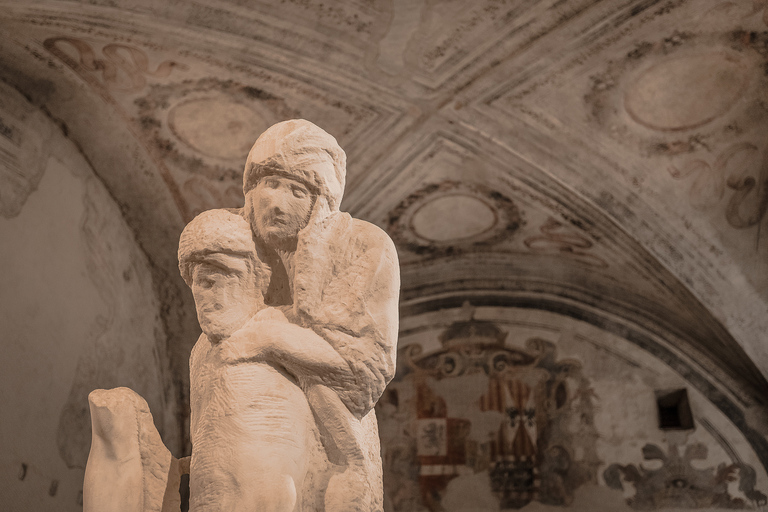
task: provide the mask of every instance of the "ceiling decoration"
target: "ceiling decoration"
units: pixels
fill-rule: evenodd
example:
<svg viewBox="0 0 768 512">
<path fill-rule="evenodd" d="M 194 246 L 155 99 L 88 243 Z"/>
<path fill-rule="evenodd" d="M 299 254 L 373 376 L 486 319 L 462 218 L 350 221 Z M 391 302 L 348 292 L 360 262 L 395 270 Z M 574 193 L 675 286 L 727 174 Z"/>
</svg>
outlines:
<svg viewBox="0 0 768 512">
<path fill-rule="evenodd" d="M 550 217 L 546 222 L 539 227 L 540 234 L 530 236 L 524 240 L 524 244 L 532 251 L 542 254 L 555 254 L 574 259 L 591 266 L 598 268 L 606 268 L 610 265 L 606 260 L 589 251 L 594 245 L 591 240 L 577 231 L 570 229 L 562 223 Z"/>
<path fill-rule="evenodd" d="M 611 219 L 652 252 L 663 265 L 678 275 L 708 309 L 722 312 L 718 315 L 735 337 L 749 336 L 765 316 L 755 306 L 764 308 L 768 274 L 764 267 L 768 250 L 762 236 L 766 209 L 764 159 L 766 149 L 763 34 L 767 30 L 760 11 L 747 4 L 716 1 L 696 2 L 646 2 L 624 7 L 588 10 L 580 20 L 563 28 L 560 40 L 549 39 L 499 64 L 495 70 L 461 91 L 456 101 L 465 106 L 456 114 L 465 118 L 467 109 L 474 111 L 473 128 L 508 146 L 511 152 L 520 153 L 603 211 Z M 694 68 L 697 62 L 706 66 L 695 74 L 711 78 L 686 85 L 683 68 Z M 644 99 L 654 87 L 659 90 L 659 105 L 652 106 Z M 677 93 L 676 107 L 660 118 L 660 107 L 669 106 Z M 751 357 L 764 358 L 762 348 L 750 351 Z M 735 100 L 733 88 L 743 91 Z"/>
<path fill-rule="evenodd" d="M 176 172 L 177 181 L 185 180 L 181 186 L 184 196 L 191 200 L 189 216 L 217 206 L 243 207 L 242 180 L 242 166 L 255 139 L 276 120 L 297 117 L 297 112 L 287 107 L 285 101 L 261 90 L 231 81 L 222 81 L 211 78 L 150 87 L 146 95 L 135 100 L 140 131 L 150 141 L 154 154 Z"/>
<path fill-rule="evenodd" d="M 591 89 L 583 99 L 590 106 L 593 120 L 620 142 L 631 145 L 642 154 L 674 155 L 707 151 L 714 140 L 721 142 L 733 141 L 741 134 L 759 127 L 767 114 L 762 92 L 767 83 L 761 67 L 765 64 L 766 42 L 762 35 L 737 30 L 724 34 L 673 33 L 656 41 L 639 43 L 621 59 L 609 62 L 603 71 L 591 76 Z"/>
<path fill-rule="evenodd" d="M 409 195 L 389 214 L 387 231 L 401 248 L 423 256 L 445 255 L 468 250 L 485 250 L 503 241 L 508 241 L 521 225 L 521 217 L 513 201 L 500 193 L 481 184 L 446 180 L 438 184 L 431 184 Z"/>
<path fill-rule="evenodd" d="M 724 380 L 742 379 L 758 399 L 768 373 L 768 347 L 761 338 L 768 328 L 768 244 L 764 238 L 768 195 L 766 76 L 768 29 L 762 5 L 714 0 L 584 0 L 324 1 L 246 2 L 182 0 L 166 4 L 144 0 L 0 2 L 0 78 L 25 93 L 31 102 L 53 118 L 80 148 L 117 201 L 153 265 L 177 377 L 184 384 L 187 353 L 198 332 L 190 297 L 176 270 L 176 244 L 183 225 L 205 208 L 242 205 L 241 170 L 251 143 L 270 123 L 299 116 L 319 124 L 337 138 L 348 154 L 348 177 L 343 209 L 387 229 L 399 248 L 405 301 L 507 300 L 519 307 L 567 309 L 578 303 L 669 337 Z"/>
<path fill-rule="evenodd" d="M 726 113 L 742 95 L 748 83 L 748 68 L 741 63 L 738 55 L 714 52 L 666 59 L 641 73 L 635 82 L 627 87 L 624 100 L 625 109 L 633 120 L 653 130 L 660 131 L 680 131 L 694 129 L 706 124 Z M 705 100 L 709 105 L 701 105 Z"/>
<path fill-rule="evenodd" d="M 248 151 L 253 143 L 254 137 L 266 130 L 270 126 L 261 115 L 248 105 L 236 102 L 226 97 L 204 97 L 186 100 L 175 105 L 169 110 L 168 123 L 173 134 L 190 148 L 210 157 L 239 162 Z"/>
<path fill-rule="evenodd" d="M 411 226 L 416 235 L 433 242 L 460 241 L 475 237 L 481 237 L 498 223 L 494 210 L 481 200 L 468 194 L 451 194 L 433 199 L 422 205 L 415 211 L 411 220 Z M 452 213 L 457 219 L 468 219 L 453 226 L 447 225 L 442 221 L 450 218 Z"/>
</svg>

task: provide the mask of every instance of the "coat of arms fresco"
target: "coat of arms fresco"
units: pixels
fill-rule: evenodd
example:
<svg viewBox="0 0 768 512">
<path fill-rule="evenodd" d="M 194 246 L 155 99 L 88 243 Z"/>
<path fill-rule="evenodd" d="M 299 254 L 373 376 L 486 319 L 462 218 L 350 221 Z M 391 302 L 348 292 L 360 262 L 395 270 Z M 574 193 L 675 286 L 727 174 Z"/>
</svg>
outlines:
<svg viewBox="0 0 768 512">
<path fill-rule="evenodd" d="M 575 489 L 586 483 L 596 483 L 599 462 L 596 451 L 597 432 L 594 425 L 595 396 L 577 360 L 559 359 L 554 343 L 538 338 L 516 341 L 492 322 L 472 320 L 452 324 L 439 335 L 440 348 L 426 353 L 418 343 L 402 348 L 397 375 L 382 399 L 378 411 L 383 439 L 384 475 L 390 494 L 387 498 L 393 511 L 435 511 L 451 510 L 446 495 L 463 480 L 471 479 L 473 484 L 468 487 L 487 508 L 502 510 L 520 509 L 532 501 L 553 505 L 567 505 L 572 502 Z"/>
</svg>

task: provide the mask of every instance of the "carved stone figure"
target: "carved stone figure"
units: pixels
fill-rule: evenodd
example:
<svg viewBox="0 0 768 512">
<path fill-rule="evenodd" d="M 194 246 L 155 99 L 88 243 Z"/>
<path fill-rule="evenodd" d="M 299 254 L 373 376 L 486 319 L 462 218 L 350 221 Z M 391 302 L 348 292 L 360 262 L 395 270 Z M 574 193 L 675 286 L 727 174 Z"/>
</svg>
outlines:
<svg viewBox="0 0 768 512">
<path fill-rule="evenodd" d="M 128 388 L 117 388 L 110 390 L 96 390 L 90 393 L 89 401 L 92 424 L 92 444 L 86 468 L 83 492 L 84 512 L 171 512 L 180 510 L 179 488 L 181 471 L 179 461 L 175 459 L 164 445 L 153 423 L 151 414 L 145 400 Z"/>
<path fill-rule="evenodd" d="M 270 127 L 255 143 L 247 159 L 244 176 L 245 209 L 239 210 L 210 210 L 199 215 L 182 232 L 179 249 L 179 268 L 194 297 L 202 333 L 190 357 L 191 413 L 190 511 L 196 512 L 305 511 L 334 512 L 383 510 L 382 470 L 377 424 L 373 407 L 394 374 L 398 319 L 399 269 L 395 248 L 388 236 L 378 228 L 339 211 L 346 174 L 346 156 L 333 137 L 306 120 L 291 120 Z M 89 468 L 98 464 L 114 467 L 115 462 L 92 450 Z M 97 510 L 86 502 L 86 511 Z M 90 488 L 98 486 L 94 476 Z"/>
<path fill-rule="evenodd" d="M 193 349 L 190 361 L 191 439 L 194 446 L 190 471 L 191 509 L 197 511 L 232 510 L 250 510 L 258 503 L 263 510 L 293 510 L 306 470 L 305 458 L 312 419 L 304 394 L 284 371 L 261 360 L 240 365 L 230 364 L 233 358 L 221 343 L 250 321 L 261 322 L 264 314 L 263 284 L 269 276 L 257 256 L 249 225 L 242 216 L 222 210 L 211 210 L 200 215 L 188 225 L 181 237 L 179 258 L 182 274 L 193 291 L 199 320 L 203 333 Z M 287 322 L 281 312 L 271 315 Z"/>
</svg>

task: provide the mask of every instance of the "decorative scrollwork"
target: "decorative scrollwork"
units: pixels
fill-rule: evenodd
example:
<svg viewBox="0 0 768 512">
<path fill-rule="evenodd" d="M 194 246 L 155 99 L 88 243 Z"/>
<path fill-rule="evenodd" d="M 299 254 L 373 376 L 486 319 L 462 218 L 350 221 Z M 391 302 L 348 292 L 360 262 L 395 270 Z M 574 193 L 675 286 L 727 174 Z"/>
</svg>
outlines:
<svg viewBox="0 0 768 512">
<path fill-rule="evenodd" d="M 142 50 L 129 45 L 112 43 L 104 45 L 101 51 L 105 58 L 98 58 L 96 52 L 88 42 L 72 37 L 54 37 L 45 40 L 43 44 L 46 49 L 82 76 L 88 73 L 96 73 L 100 72 L 102 84 L 111 90 L 123 92 L 134 92 L 142 90 L 146 85 L 146 76 L 161 78 L 168 77 L 174 68 L 186 69 L 185 65 L 172 61 L 162 61 L 153 72 L 150 68 L 148 55 Z M 72 58 L 69 52 L 63 48 L 67 45 L 77 53 L 78 58 Z"/>
</svg>

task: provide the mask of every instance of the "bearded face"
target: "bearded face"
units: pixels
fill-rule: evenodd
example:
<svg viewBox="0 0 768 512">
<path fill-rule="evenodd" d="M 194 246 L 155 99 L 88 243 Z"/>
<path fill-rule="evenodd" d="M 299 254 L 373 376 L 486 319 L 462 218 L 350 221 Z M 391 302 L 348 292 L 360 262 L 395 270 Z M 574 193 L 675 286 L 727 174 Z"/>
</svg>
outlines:
<svg viewBox="0 0 768 512">
<path fill-rule="evenodd" d="M 301 182 L 282 175 L 269 175 L 263 177 L 253 189 L 249 191 L 246 197 L 249 218 L 253 231 L 273 249 L 290 250 L 295 250 L 298 232 L 307 225 L 314 201 L 314 197 L 306 185 Z"/>
<path fill-rule="evenodd" d="M 263 280 L 249 260 L 245 258 L 222 253 L 214 253 L 206 256 L 204 260 L 197 263 L 193 271 L 191 287 L 201 328 L 210 341 L 217 342 L 228 337 L 245 324 L 263 305 L 263 295 L 259 285 Z"/>
</svg>

